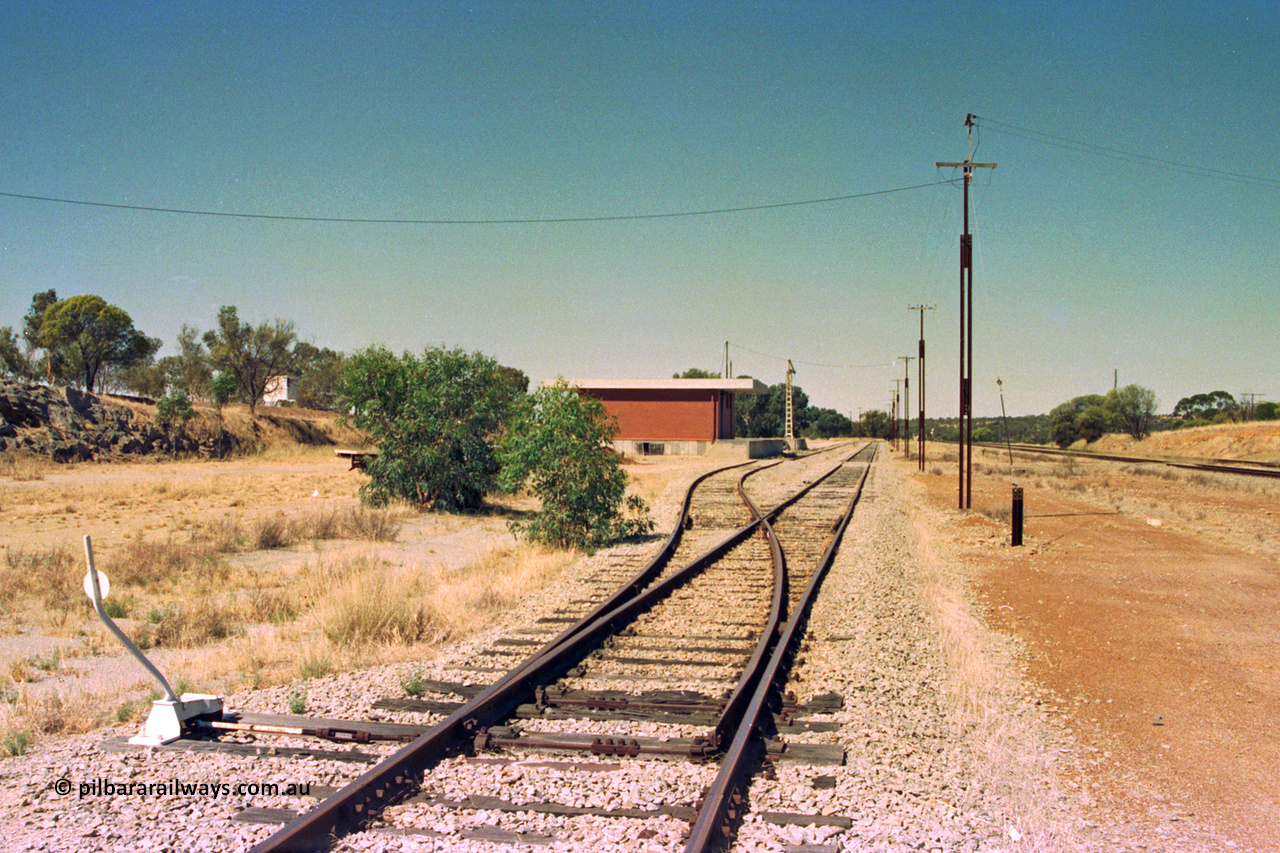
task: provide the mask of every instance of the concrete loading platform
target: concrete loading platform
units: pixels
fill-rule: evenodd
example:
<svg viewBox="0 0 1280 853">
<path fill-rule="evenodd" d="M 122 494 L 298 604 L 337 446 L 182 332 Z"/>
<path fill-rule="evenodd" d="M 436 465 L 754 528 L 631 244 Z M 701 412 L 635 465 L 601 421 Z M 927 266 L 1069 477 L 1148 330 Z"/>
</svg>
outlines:
<svg viewBox="0 0 1280 853">
<path fill-rule="evenodd" d="M 782 438 L 744 438 L 718 441 L 706 452 L 707 458 L 722 459 L 751 459 L 766 458 L 808 449 L 805 438 L 797 438 L 789 440 Z"/>
</svg>

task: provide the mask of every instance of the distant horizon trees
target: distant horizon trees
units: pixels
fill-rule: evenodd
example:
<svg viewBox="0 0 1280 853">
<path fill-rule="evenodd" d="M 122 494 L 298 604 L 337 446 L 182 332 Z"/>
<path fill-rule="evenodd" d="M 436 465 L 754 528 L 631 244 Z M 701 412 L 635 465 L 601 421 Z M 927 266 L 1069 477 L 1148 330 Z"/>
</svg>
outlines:
<svg viewBox="0 0 1280 853">
<path fill-rule="evenodd" d="M 1187 421 L 1222 422 L 1226 420 L 1239 421 L 1244 414 L 1242 407 L 1230 393 L 1223 390 L 1217 390 L 1210 392 L 1197 394 L 1182 398 L 1175 406 L 1172 413 L 1174 417 Z"/>
<path fill-rule="evenodd" d="M 257 404 L 262 400 L 269 382 L 276 376 L 287 375 L 293 364 L 293 347 L 296 341 L 296 333 L 292 322 L 278 319 L 253 326 L 240 320 L 235 306 L 221 306 L 217 316 L 218 328 L 204 333 L 203 342 L 208 351 L 209 364 L 216 370 L 235 376 L 241 397 L 248 403 L 251 414 L 255 413 Z"/>
<path fill-rule="evenodd" d="M 1105 395 L 1082 395 L 1054 408 L 1049 415 L 1051 439 L 1060 447 L 1065 448 L 1080 440 L 1092 443 L 1111 431 L 1123 432 L 1140 441 L 1150 433 L 1156 416 L 1157 400 L 1154 392 L 1135 383 L 1119 389 L 1114 389 Z"/>
<path fill-rule="evenodd" d="M 854 425 L 850 418 L 834 409 L 817 407 L 810 409 L 811 419 L 807 434 L 812 437 L 822 438 L 853 436 Z"/>
<path fill-rule="evenodd" d="M 779 383 L 768 387 L 764 393 L 750 396 L 740 395 L 735 406 L 735 436 L 741 438 L 776 438 L 785 436 L 786 383 Z M 802 435 L 812 422 L 815 412 L 809 408 L 809 398 L 799 385 L 793 384 L 792 391 L 794 430 L 797 436 Z"/>
<path fill-rule="evenodd" d="M 298 378 L 297 406 L 320 409 L 338 409 L 338 390 L 348 355 L 298 338 L 293 322 L 277 319 L 253 325 L 240 321 L 236 306 L 222 306 L 210 332 L 184 323 L 175 339 L 177 354 L 155 358 L 163 342 L 138 330 L 126 310 L 90 293 L 60 299 L 55 289 L 35 293 L 20 326 L 0 326 L 0 378 L 71 385 L 98 392 L 126 391 L 155 400 L 182 391 L 191 401 L 244 402 L 254 414 L 270 379 L 284 374 Z M 1132 385 L 1103 394 L 1083 395 L 1056 406 L 1049 413 L 1007 419 L 1012 439 L 1037 443 L 1051 441 L 1064 447 L 1081 439 L 1091 442 L 1112 430 L 1144 436 L 1154 430 L 1280 418 L 1280 404 L 1267 401 L 1247 404 L 1223 389 L 1181 397 L 1169 416 L 1157 416 L 1155 394 L 1140 386 Z M 864 412 L 856 423 L 836 410 L 813 406 L 800 386 L 795 386 L 796 433 L 820 438 L 849 434 L 888 438 L 892 431 L 884 412 Z M 785 422 L 785 383 L 778 383 L 761 395 L 738 395 L 734 434 L 740 437 L 781 437 Z M 930 419 L 930 435 L 939 440 L 955 440 L 956 429 L 944 419 Z M 675 379 L 718 379 L 720 372 L 694 367 L 672 374 Z M 528 377 L 515 368 L 499 366 L 524 383 L 521 392 L 527 392 Z"/>
<path fill-rule="evenodd" d="M 858 437 L 877 438 L 887 439 L 891 437 L 893 426 L 889 414 L 883 410 L 877 409 L 863 410 L 857 423 Z"/>
</svg>

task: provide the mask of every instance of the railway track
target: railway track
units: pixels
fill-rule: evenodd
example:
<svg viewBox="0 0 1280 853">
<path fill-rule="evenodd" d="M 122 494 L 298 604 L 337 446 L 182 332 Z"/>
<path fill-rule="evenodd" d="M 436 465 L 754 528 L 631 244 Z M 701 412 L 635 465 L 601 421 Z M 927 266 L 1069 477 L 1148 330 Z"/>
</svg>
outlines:
<svg viewBox="0 0 1280 853">
<path fill-rule="evenodd" d="M 433 681 L 430 698 L 387 700 L 382 708 L 423 718 L 422 725 L 320 720 L 308 733 L 340 741 L 412 740 L 256 847 L 257 852 L 331 848 L 350 833 L 373 832 L 534 844 L 568 836 L 591 847 L 634 832 L 664 848 L 713 849 L 730 839 L 751 773 L 776 761 L 838 762 L 840 749 L 790 747 L 767 736 L 813 708 L 785 706 L 780 690 L 804 632 L 805 615 L 848 522 L 875 450 L 868 448 L 780 463 L 749 463 L 710 473 L 691 486 L 678 526 L 656 557 L 637 568 L 635 554 L 610 561 L 595 576 L 596 589 L 526 633 L 497 641 L 479 659 L 523 659 L 485 688 Z M 823 819 L 821 815 L 781 814 L 770 819 L 803 823 Z M 299 720 L 282 718 L 272 721 L 294 735 Z"/>
<path fill-rule="evenodd" d="M 1174 458 L 1102 453 L 1055 448 L 1026 444 L 1007 444 L 974 442 L 975 446 L 991 450 L 1004 451 L 1010 448 L 1013 452 L 1034 455 L 1045 455 L 1126 463 L 1163 465 L 1183 469 L 1226 474 L 1270 478 L 1280 478 L 1280 463 L 1224 459 L 1178 459 Z"/>
</svg>

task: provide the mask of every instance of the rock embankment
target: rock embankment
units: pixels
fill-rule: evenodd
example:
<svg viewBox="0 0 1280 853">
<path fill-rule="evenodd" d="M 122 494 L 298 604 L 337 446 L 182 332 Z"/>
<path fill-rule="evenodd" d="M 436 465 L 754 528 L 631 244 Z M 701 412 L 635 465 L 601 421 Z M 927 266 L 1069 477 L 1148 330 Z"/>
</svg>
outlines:
<svg viewBox="0 0 1280 853">
<path fill-rule="evenodd" d="M 20 451 L 46 456 L 57 462 L 87 461 L 161 452 L 221 456 L 233 450 L 237 443 L 234 436 L 226 432 L 195 435 L 185 431 L 167 432 L 152 419 L 129 408 L 94 394 L 67 387 L 56 388 L 11 381 L 0 381 L 0 451 Z"/>
</svg>

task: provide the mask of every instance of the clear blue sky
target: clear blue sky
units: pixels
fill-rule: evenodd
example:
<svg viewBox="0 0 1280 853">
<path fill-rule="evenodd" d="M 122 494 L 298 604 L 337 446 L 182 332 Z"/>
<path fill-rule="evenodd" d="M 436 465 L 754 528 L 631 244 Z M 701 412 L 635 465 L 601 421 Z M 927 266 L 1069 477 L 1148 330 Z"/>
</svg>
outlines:
<svg viewBox="0 0 1280 853">
<path fill-rule="evenodd" d="M 1280 399 L 1280 167 L 1276 166 L 1280 108 L 1280 12 L 1275 2 L 1216 3 L 531 3 L 4 3 L 0 8 L 0 193 L 210 212 L 360 219 L 465 220 L 586 218 L 702 211 L 845 196 L 940 183 L 891 194 L 756 211 L 657 219 L 527 224 L 354 224 L 181 215 L 0 197 L 0 325 L 19 325 L 33 292 L 96 293 L 128 310 L 139 328 L 171 346 L 182 323 L 209 328 L 220 305 L 235 304 L 244 320 L 291 319 L 314 344 L 349 351 L 377 342 L 398 350 L 442 344 L 483 351 L 531 375 L 656 377 L 694 366 L 717 370 L 730 340 L 735 372 L 778 383 L 791 357 L 812 403 L 848 412 L 887 406 L 903 355 L 915 355 L 919 316 L 906 306 L 926 302 L 930 414 L 956 413 L 961 187 L 933 164 L 966 157 L 965 113 L 979 116 L 974 160 L 999 164 L 974 180 L 977 415 L 999 414 L 998 377 L 1011 414 L 1043 412 L 1070 397 L 1133 382 L 1153 388 L 1166 412 L 1183 396 L 1219 388 Z M 1140 161 L 1135 155 L 1257 178 L 1249 181 Z"/>
</svg>

